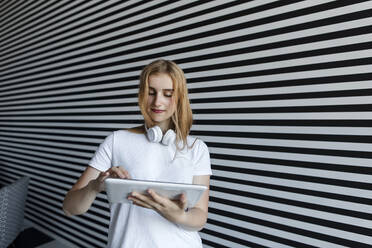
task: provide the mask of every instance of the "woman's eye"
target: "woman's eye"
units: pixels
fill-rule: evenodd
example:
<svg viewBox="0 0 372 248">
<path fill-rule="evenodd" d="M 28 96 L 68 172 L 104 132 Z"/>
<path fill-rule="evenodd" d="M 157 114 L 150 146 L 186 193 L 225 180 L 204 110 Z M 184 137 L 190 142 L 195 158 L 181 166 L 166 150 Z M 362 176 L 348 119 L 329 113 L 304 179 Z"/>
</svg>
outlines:
<svg viewBox="0 0 372 248">
<path fill-rule="evenodd" d="M 165 97 L 172 97 L 172 94 L 165 94 Z"/>
<path fill-rule="evenodd" d="M 149 95 L 155 95 L 157 93 L 153 92 L 149 92 Z"/>
</svg>

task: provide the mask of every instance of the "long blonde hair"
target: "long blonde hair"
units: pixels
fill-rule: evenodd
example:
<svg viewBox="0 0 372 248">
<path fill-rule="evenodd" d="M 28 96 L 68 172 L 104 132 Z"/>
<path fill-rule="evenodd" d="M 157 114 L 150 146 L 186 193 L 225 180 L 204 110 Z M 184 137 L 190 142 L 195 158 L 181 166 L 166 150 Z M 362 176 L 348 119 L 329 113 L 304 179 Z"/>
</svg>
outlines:
<svg viewBox="0 0 372 248">
<path fill-rule="evenodd" d="M 186 82 L 186 79 L 183 71 L 177 64 L 172 61 L 160 59 L 161 60 L 156 60 L 147 65 L 142 71 L 140 77 L 140 83 L 138 96 L 139 106 L 147 127 L 153 127 L 155 124 L 147 112 L 147 106 L 149 90 L 149 75 L 165 73 L 171 77 L 173 84 L 173 93 L 172 97 L 174 102 L 176 105 L 176 109 L 174 113 L 171 117 L 171 128 L 176 132 L 176 143 L 179 144 L 179 141 L 183 141 L 182 150 L 186 144 L 187 146 L 187 137 L 190 131 L 192 124 L 192 115 Z"/>
</svg>

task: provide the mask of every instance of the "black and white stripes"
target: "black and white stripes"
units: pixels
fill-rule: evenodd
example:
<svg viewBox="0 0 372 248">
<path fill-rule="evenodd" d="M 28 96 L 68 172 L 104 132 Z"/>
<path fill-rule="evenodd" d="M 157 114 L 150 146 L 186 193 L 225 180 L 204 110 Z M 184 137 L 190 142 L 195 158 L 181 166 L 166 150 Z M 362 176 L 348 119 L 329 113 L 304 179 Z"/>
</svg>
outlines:
<svg viewBox="0 0 372 248">
<path fill-rule="evenodd" d="M 372 247 L 372 241 L 372 31 L 372 1 L 321 0 L 293 1 L 282 0 L 240 1 L 70 1 L 0 1 L 0 183 L 8 183 L 25 174 L 31 177 L 26 219 L 79 247 L 105 247 L 109 218 L 106 195 L 100 195 L 89 212 L 82 216 L 66 218 L 61 209 L 63 197 L 85 168 L 98 145 L 111 131 L 138 125 L 142 120 L 137 103 L 137 89 L 140 70 L 147 63 L 157 58 L 171 59 L 178 63 L 186 73 L 194 116 L 192 134 L 207 142 L 211 153 L 213 174 L 211 181 L 210 203 L 208 223 L 201 233 L 205 247 Z"/>
</svg>

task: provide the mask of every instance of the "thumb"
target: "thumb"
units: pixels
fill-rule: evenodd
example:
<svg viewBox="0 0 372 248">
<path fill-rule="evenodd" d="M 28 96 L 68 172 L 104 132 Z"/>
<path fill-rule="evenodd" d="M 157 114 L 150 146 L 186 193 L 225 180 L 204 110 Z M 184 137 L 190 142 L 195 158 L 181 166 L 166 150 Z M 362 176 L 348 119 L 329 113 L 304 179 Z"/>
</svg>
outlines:
<svg viewBox="0 0 372 248">
<path fill-rule="evenodd" d="M 179 198 L 180 206 L 182 209 L 186 209 L 187 204 L 187 200 L 185 194 L 183 194 L 185 193 L 181 194 Z"/>
<path fill-rule="evenodd" d="M 98 181 L 103 182 L 104 180 L 105 179 L 111 174 L 107 171 L 105 172 L 101 172 L 100 176 L 100 180 Z"/>
</svg>

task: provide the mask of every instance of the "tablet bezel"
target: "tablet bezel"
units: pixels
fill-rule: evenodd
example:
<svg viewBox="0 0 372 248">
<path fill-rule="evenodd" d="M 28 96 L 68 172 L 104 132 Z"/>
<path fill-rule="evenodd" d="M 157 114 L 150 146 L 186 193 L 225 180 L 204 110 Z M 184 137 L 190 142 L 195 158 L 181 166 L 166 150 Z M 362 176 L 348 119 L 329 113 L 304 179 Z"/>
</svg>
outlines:
<svg viewBox="0 0 372 248">
<path fill-rule="evenodd" d="M 180 194 L 185 193 L 187 200 L 187 208 L 192 208 L 199 200 L 204 192 L 208 187 L 204 185 L 189 184 L 168 182 L 162 182 L 145 180 L 127 179 L 111 178 L 107 178 L 104 182 L 108 200 L 111 204 L 114 203 L 131 203 L 127 198 L 130 193 L 134 191 L 140 193 L 147 194 L 146 190 L 152 189 L 159 194 L 167 197 L 171 199 L 177 198 Z"/>
</svg>

